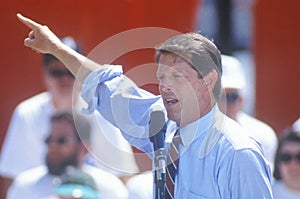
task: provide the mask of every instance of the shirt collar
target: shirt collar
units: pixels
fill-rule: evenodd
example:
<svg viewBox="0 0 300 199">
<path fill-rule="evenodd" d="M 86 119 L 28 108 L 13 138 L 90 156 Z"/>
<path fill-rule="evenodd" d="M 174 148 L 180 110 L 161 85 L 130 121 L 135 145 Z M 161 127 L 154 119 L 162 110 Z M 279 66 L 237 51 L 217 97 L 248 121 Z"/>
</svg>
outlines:
<svg viewBox="0 0 300 199">
<path fill-rule="evenodd" d="M 209 112 L 197 120 L 185 126 L 180 129 L 180 132 L 182 143 L 184 147 L 188 147 L 193 141 L 202 135 L 206 132 L 208 128 L 212 125 L 213 121 L 214 111 L 215 113 L 218 109 L 216 104 Z"/>
<path fill-rule="evenodd" d="M 223 123 L 225 116 L 219 109 L 217 105 L 215 105 L 207 114 L 200 118 L 196 121 L 189 124 L 181 128 L 180 133 L 181 137 L 182 145 L 180 149 L 180 153 L 184 153 L 194 141 L 201 137 L 201 141 L 199 143 L 199 150 L 198 157 L 200 158 L 204 158 L 213 148 L 219 139 L 220 135 L 221 130 L 222 132 Z"/>
</svg>

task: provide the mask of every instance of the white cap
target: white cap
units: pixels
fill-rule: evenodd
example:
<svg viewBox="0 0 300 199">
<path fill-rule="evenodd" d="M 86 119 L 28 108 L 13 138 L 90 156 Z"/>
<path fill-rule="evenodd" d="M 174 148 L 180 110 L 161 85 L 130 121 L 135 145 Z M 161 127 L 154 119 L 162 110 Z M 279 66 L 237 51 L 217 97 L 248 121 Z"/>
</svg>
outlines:
<svg viewBox="0 0 300 199">
<path fill-rule="evenodd" d="M 241 66 L 241 64 L 239 60 L 233 57 L 225 55 L 221 55 L 223 71 L 222 80 L 222 86 L 223 88 L 227 88 L 238 89 L 244 91 L 246 86 L 245 74 Z"/>
<path fill-rule="evenodd" d="M 300 118 L 296 120 L 292 125 L 292 129 L 296 131 L 300 131 Z"/>
</svg>

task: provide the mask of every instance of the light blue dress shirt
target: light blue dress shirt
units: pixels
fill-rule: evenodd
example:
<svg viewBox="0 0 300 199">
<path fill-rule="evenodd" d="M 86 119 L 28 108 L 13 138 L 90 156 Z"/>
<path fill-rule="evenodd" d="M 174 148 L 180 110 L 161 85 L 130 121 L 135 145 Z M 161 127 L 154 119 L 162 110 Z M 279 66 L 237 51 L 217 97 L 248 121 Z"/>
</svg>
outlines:
<svg viewBox="0 0 300 199">
<path fill-rule="evenodd" d="M 180 132 L 182 140 L 180 147 L 179 173 L 176 177 L 175 190 L 175 198 L 179 199 L 184 199 L 188 198 L 195 199 L 271 199 L 272 195 L 270 181 L 271 177 L 270 168 L 262 152 L 259 144 L 247 136 L 238 124 L 221 113 L 216 104 L 210 112 L 197 120 L 181 128 Z M 147 153 L 151 157 L 153 148 L 152 144 L 148 138 L 148 130 L 151 110 L 155 106 L 160 106 L 164 111 L 162 100 L 160 96 L 156 96 L 144 90 L 140 89 L 129 79 L 123 75 L 122 66 L 117 66 L 105 65 L 104 69 L 101 69 L 90 74 L 86 79 L 83 85 L 82 95 L 88 104 L 85 112 L 91 112 L 95 109 L 99 110 L 101 114 L 113 124 L 120 128 L 125 138 L 133 145 Z M 173 121 L 167 121 L 166 144 L 167 148 L 174 134 L 177 127 Z"/>
</svg>

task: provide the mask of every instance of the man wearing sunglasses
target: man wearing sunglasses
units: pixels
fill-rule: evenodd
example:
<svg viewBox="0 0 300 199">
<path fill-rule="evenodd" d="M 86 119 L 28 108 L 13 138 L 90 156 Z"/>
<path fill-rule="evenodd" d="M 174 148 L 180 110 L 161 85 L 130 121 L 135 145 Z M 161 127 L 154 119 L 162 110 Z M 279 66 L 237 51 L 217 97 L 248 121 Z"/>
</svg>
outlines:
<svg viewBox="0 0 300 199">
<path fill-rule="evenodd" d="M 249 136 L 260 142 L 265 153 L 266 158 L 268 159 L 272 170 L 273 168 L 274 158 L 277 145 L 277 137 L 273 129 L 267 124 L 251 116 L 243 111 L 246 98 L 246 81 L 245 74 L 239 61 L 239 60 L 234 57 L 230 56 L 222 55 L 223 74 L 222 78 L 223 96 L 220 101 L 219 104 L 224 113 L 232 119 L 238 122 L 241 126 L 245 128 L 249 134 Z"/>
<path fill-rule="evenodd" d="M 59 185 L 62 179 L 61 178 L 71 167 L 82 170 L 92 176 L 96 182 L 97 188 L 101 195 L 101 198 L 116 198 L 120 199 L 127 198 L 128 193 L 121 180 L 114 175 L 84 163 L 84 158 L 87 152 L 87 147 L 89 144 L 91 127 L 89 122 L 86 117 L 75 112 L 67 111 L 55 113 L 51 118 L 50 133 L 45 140 L 45 143 L 47 150 L 45 161 L 45 166 L 41 166 L 25 171 L 18 175 L 9 190 L 7 195 L 7 199 L 19 199 L 21 198 L 40 199 L 55 193 L 55 187 Z"/>
<path fill-rule="evenodd" d="M 300 198 L 300 131 L 297 131 L 291 128 L 286 131 L 282 133 L 279 139 L 278 147 L 276 153 L 274 173 L 273 174 L 275 179 L 272 186 L 273 191 L 274 199 L 296 199 Z"/>
<path fill-rule="evenodd" d="M 74 108 L 81 110 L 84 103 L 80 101 L 79 94 L 80 89 L 79 85 L 75 83 L 75 78 L 68 70 L 62 62 L 52 55 L 48 54 L 43 54 L 43 68 L 42 72 L 45 85 L 46 91 L 29 98 L 19 104 L 15 110 L 10 123 L 0 157 L 0 175 L 5 179 L 6 187 L 2 187 L 4 191 L 10 184 L 17 174 L 25 170 L 39 165 L 43 163 L 46 148 L 43 142 L 49 131 L 49 119 L 54 112 L 58 110 L 62 110 Z M 121 135 L 118 129 L 113 127 L 95 112 L 89 118 L 92 122 L 93 129 L 91 149 L 96 160 L 90 156 L 86 159 L 90 163 L 119 176 L 125 176 L 133 173 L 138 172 L 138 167 L 135 161 L 131 147 Z M 65 37 L 60 40 L 68 46 L 78 52 L 82 52 L 79 45 L 72 37 Z M 106 152 L 110 150 L 110 155 Z"/>
</svg>

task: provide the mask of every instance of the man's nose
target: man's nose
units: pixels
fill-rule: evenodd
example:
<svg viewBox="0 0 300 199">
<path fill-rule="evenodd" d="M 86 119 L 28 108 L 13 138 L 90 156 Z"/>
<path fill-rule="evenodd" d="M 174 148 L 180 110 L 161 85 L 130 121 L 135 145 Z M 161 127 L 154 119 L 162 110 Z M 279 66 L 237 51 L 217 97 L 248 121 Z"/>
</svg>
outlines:
<svg viewBox="0 0 300 199">
<path fill-rule="evenodd" d="M 166 92 L 171 90 L 171 87 L 167 85 L 160 84 L 159 88 L 160 86 L 160 89 L 161 92 Z"/>
</svg>

